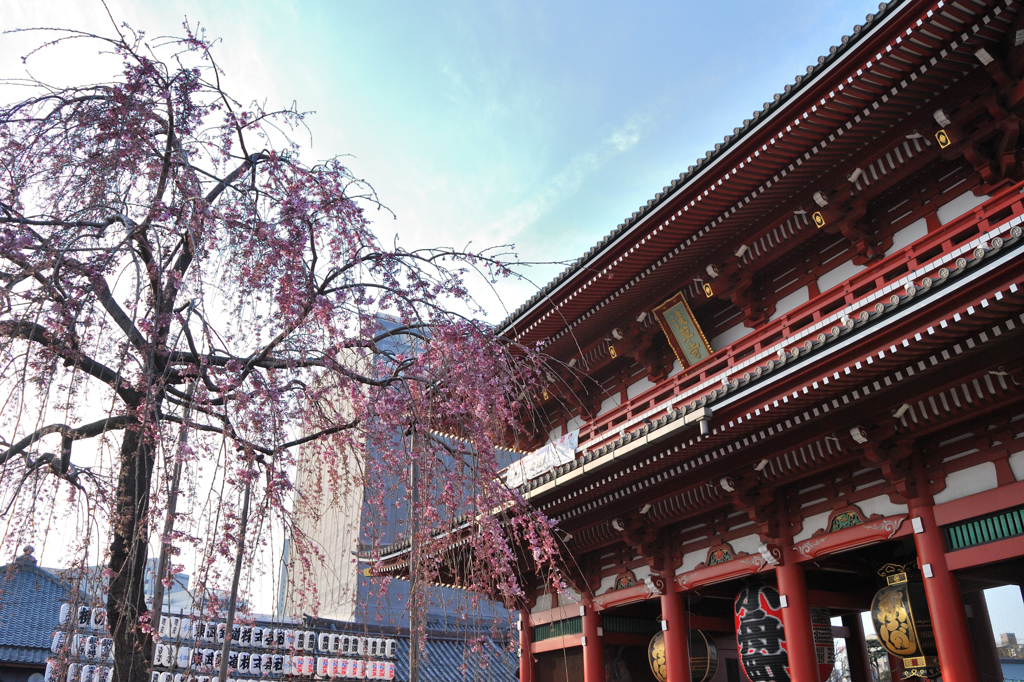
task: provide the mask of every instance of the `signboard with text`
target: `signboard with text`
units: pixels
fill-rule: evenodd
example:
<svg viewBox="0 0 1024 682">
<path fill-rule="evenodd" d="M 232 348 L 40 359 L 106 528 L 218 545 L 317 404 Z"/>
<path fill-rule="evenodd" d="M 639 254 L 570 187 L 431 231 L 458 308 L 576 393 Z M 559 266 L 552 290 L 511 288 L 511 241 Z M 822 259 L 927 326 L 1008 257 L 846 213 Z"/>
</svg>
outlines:
<svg viewBox="0 0 1024 682">
<path fill-rule="evenodd" d="M 573 460 L 578 443 L 578 429 L 556 439 L 532 453 L 526 455 L 509 466 L 506 476 L 506 484 L 510 487 L 517 487 L 532 479 L 542 475 L 554 468 Z"/>
<path fill-rule="evenodd" d="M 713 351 L 693 315 L 682 293 L 678 293 L 654 309 L 653 312 L 682 367 L 689 367 L 710 356 Z"/>
</svg>

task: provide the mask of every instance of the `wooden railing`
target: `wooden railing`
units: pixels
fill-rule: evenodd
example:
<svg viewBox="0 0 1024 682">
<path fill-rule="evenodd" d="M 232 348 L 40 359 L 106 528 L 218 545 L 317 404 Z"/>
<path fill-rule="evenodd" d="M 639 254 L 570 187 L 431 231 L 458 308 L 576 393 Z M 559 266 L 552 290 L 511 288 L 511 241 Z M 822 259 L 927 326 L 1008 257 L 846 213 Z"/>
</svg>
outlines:
<svg viewBox="0 0 1024 682">
<path fill-rule="evenodd" d="M 696 397 L 777 355 L 779 350 L 787 349 L 874 305 L 878 300 L 904 288 L 909 279 L 916 281 L 988 239 L 987 232 L 1024 213 L 1024 183 L 1019 183 L 999 193 L 994 197 L 852 277 L 842 285 L 834 287 L 766 324 L 700 362 L 665 380 L 581 427 L 578 456 L 642 424 L 644 419 L 655 419 L 692 397 Z"/>
</svg>

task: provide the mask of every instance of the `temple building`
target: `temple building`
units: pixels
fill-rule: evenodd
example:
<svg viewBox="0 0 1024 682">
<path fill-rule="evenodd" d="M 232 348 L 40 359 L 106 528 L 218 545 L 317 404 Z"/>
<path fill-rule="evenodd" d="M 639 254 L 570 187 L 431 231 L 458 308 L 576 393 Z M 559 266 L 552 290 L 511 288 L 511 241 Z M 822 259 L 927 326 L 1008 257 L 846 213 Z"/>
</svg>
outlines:
<svg viewBox="0 0 1024 682">
<path fill-rule="evenodd" d="M 569 463 L 519 469 L 509 483 L 556 524 L 570 593 L 553 594 L 543 568 L 524 562 L 518 567 L 528 594 L 520 612 L 520 682 L 823 680 L 833 666 L 833 636 L 845 639 L 853 682 L 871 680 L 865 635 L 880 637 L 894 673 L 961 682 L 1002 679 L 982 589 L 1024 583 L 1024 244 L 1024 183 L 1019 134 L 1024 97 L 1024 14 L 1017 0 L 893 0 L 841 42 L 502 323 L 506 338 L 543 347 L 561 368 L 524 422 L 533 436 L 528 451 L 565 436 L 577 446 Z M 399 576 L 408 559 L 398 546 L 384 561 Z M 862 627 L 867 611 L 875 633 Z"/>
</svg>

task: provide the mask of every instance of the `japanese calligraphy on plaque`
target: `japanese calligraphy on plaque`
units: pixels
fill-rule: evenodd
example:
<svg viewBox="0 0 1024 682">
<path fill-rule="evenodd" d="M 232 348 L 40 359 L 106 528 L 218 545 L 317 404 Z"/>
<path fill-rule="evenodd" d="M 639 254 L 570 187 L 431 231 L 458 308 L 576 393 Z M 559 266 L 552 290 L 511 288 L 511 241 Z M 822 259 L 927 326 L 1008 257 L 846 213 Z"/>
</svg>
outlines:
<svg viewBox="0 0 1024 682">
<path fill-rule="evenodd" d="M 685 367 L 689 367 L 710 356 L 713 351 L 699 326 L 682 293 L 678 293 L 654 309 L 653 312 L 681 365 Z"/>
</svg>

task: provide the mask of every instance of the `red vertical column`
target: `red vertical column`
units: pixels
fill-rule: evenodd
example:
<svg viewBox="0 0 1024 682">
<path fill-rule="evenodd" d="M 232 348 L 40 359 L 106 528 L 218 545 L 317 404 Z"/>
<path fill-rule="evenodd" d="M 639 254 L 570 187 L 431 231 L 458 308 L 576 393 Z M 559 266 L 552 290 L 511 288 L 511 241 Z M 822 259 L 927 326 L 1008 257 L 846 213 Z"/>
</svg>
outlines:
<svg viewBox="0 0 1024 682">
<path fill-rule="evenodd" d="M 665 584 L 664 593 L 660 598 L 662 612 L 667 675 L 667 682 L 691 682 L 689 652 L 689 634 L 686 620 L 682 594 L 674 589 L 674 575 L 672 571 L 663 571 L 661 576 Z"/>
<path fill-rule="evenodd" d="M 890 680 L 897 680 L 902 679 L 902 674 L 904 670 L 902 663 L 902 658 L 895 656 L 890 653 L 887 656 L 890 672 Z"/>
<path fill-rule="evenodd" d="M 520 624 L 519 643 L 520 649 L 519 678 L 520 682 L 533 682 L 535 678 L 534 673 L 533 657 L 531 652 L 532 634 L 529 609 L 520 609 Z"/>
<path fill-rule="evenodd" d="M 783 628 L 787 645 L 791 682 L 820 682 L 817 660 L 809 609 L 804 571 L 797 561 L 797 554 L 793 549 L 792 530 L 784 513 L 780 521 L 780 542 L 783 559 L 781 564 L 775 568 L 779 593 L 785 601 L 782 611 Z"/>
<path fill-rule="evenodd" d="M 862 617 L 860 612 L 842 616 L 843 625 L 847 628 L 849 635 L 845 640 L 848 658 L 851 682 L 871 682 L 871 664 L 864 631 Z"/>
<path fill-rule="evenodd" d="M 944 682 L 979 682 L 973 651 L 969 644 L 971 640 L 960 590 L 956 578 L 948 568 L 945 555 L 945 546 L 941 531 L 935 520 L 932 497 L 928 492 L 908 502 L 920 568 L 924 577 L 924 586 Z M 926 478 L 920 474 L 916 477 L 921 487 L 925 485 Z"/>
<path fill-rule="evenodd" d="M 605 682 L 606 677 L 605 672 L 603 653 L 603 640 L 600 625 L 600 616 L 594 609 L 590 602 L 586 601 L 582 607 L 583 663 L 584 682 Z"/>
</svg>

